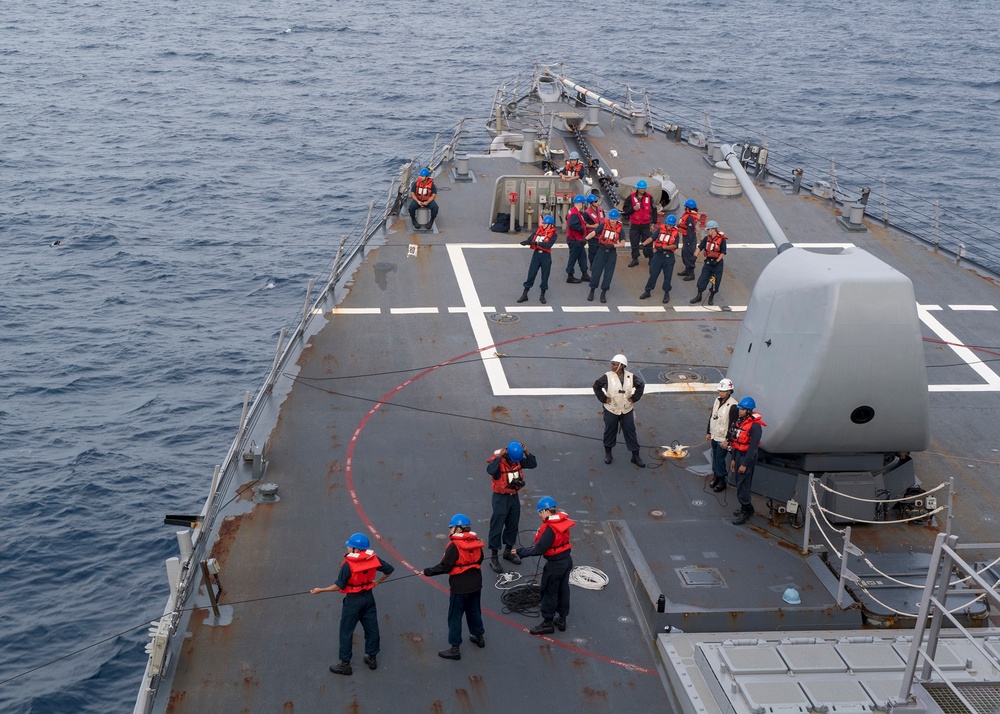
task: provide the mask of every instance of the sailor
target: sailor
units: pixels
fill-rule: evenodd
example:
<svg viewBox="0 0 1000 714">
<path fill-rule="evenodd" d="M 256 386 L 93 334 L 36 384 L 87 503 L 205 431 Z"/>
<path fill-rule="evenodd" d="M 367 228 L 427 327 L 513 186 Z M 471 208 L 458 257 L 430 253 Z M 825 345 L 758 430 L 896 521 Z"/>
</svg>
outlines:
<svg viewBox="0 0 1000 714">
<path fill-rule="evenodd" d="M 438 206 L 435 199 L 437 194 L 435 183 L 428 168 L 424 168 L 419 171 L 418 177 L 413 184 L 410 195 L 411 199 L 408 209 L 412 224 L 416 228 L 431 229 L 438 213 Z M 424 226 L 419 226 L 416 221 L 416 212 L 419 207 L 426 207 L 430 210 L 431 216 L 430 222 Z"/>
<path fill-rule="evenodd" d="M 684 204 L 685 210 L 678 224 L 683 236 L 682 258 L 683 268 L 677 275 L 687 281 L 695 280 L 694 269 L 696 264 L 695 253 L 697 242 L 697 225 L 701 215 L 697 211 L 697 205 L 695 199 L 687 199 Z"/>
<path fill-rule="evenodd" d="M 362 624 L 365 640 L 365 664 L 372 670 L 377 669 L 377 656 L 380 650 L 380 642 L 377 609 L 372 589 L 383 582 L 395 570 L 392 565 L 381 562 L 371 549 L 368 537 L 361 533 L 355 533 L 345 542 L 348 552 L 344 557 L 337 580 L 333 585 L 310 589 L 311 594 L 339 591 L 344 593 L 339 634 L 339 664 L 330 666 L 330 671 L 337 674 L 351 675 L 352 644 L 353 634 L 358 622 Z M 383 573 L 376 581 L 376 572 Z"/>
<path fill-rule="evenodd" d="M 627 358 L 622 354 L 616 354 L 611 360 L 611 369 L 594 382 L 593 389 L 596 396 L 604 405 L 604 429 L 603 440 L 605 451 L 605 464 L 611 464 L 613 460 L 612 451 L 617 442 L 617 432 L 621 429 L 627 447 L 632 454 L 631 463 L 641 468 L 646 466 L 640 457 L 633 410 L 634 403 L 640 400 L 644 392 L 645 384 L 640 376 L 627 371 Z"/>
<path fill-rule="evenodd" d="M 661 303 L 668 304 L 671 287 L 672 273 L 675 262 L 675 252 L 679 244 L 680 232 L 676 226 L 677 222 L 676 216 L 668 215 L 664 224 L 659 225 L 654 236 L 647 238 L 643 245 L 651 244 L 653 252 L 649 266 L 649 278 L 639 299 L 647 299 L 651 296 L 651 292 L 655 287 L 660 274 L 663 274 L 663 288 L 664 296 Z"/>
<path fill-rule="evenodd" d="M 489 528 L 488 541 L 491 552 L 490 565 L 496 574 L 504 572 L 498 558 L 498 552 L 502 543 L 504 547 L 503 558 L 518 566 L 521 560 L 513 550 L 519 528 L 520 505 L 518 493 L 525 485 L 523 469 L 534 469 L 537 465 L 537 459 L 519 441 L 510 441 L 505 448 L 497 449 L 487 463 L 486 469 L 492 478 L 492 512 Z"/>
<path fill-rule="evenodd" d="M 608 216 L 598 230 L 598 249 L 597 254 L 591 266 L 591 276 L 589 284 L 590 291 L 587 300 L 593 301 L 596 288 L 601 285 L 600 302 L 607 303 L 606 294 L 610 287 L 615 271 L 617 256 L 617 247 L 621 240 L 621 228 L 620 213 L 617 209 L 613 209 L 608 212 Z"/>
<path fill-rule="evenodd" d="M 701 302 L 704 290 L 709 287 L 708 305 L 713 305 L 715 296 L 720 288 L 723 275 L 724 257 L 727 251 L 727 238 L 725 234 L 719 231 L 717 222 L 713 220 L 706 223 L 707 232 L 695 254 L 695 260 L 699 253 L 704 253 L 705 259 L 700 277 L 697 284 L 698 293 L 689 303 L 694 304 Z"/>
<path fill-rule="evenodd" d="M 587 223 L 584 211 L 586 204 L 586 199 L 581 193 L 574 196 L 572 208 L 568 211 L 566 221 L 566 237 L 569 249 L 569 256 L 566 271 L 568 276 L 567 283 L 581 283 L 583 278 L 576 278 L 574 274 L 576 265 L 580 265 L 582 275 L 589 277 L 587 271 L 586 240 L 592 236 L 594 231 Z"/>
<path fill-rule="evenodd" d="M 546 215 L 531 238 L 521 241 L 520 245 L 529 246 L 533 249 L 533 253 L 526 280 L 523 284 L 523 293 L 517 300 L 518 304 L 528 300 L 528 291 L 533 286 L 536 276 L 541 268 L 540 301 L 543 305 L 547 302 L 545 295 L 548 288 L 548 280 L 551 269 L 551 251 L 557 237 L 554 218 L 550 215 Z"/>
<path fill-rule="evenodd" d="M 575 523 L 565 512 L 557 510 L 557 503 L 553 498 L 546 496 L 539 499 L 536 509 L 543 522 L 536 533 L 533 547 L 518 550 L 520 557 L 543 556 L 546 560 L 540 584 L 541 596 L 540 608 L 543 621 L 529 631 L 534 635 L 552 634 L 557 627 L 561 632 L 566 630 L 566 620 L 570 607 L 570 594 L 569 577 L 573 566 L 571 554 L 570 530 Z"/>
<path fill-rule="evenodd" d="M 726 457 L 732 432 L 738 420 L 739 409 L 737 402 L 733 397 L 734 385 L 730 379 L 724 378 L 718 384 L 718 397 L 713 403 L 706 432 L 706 440 L 711 442 L 712 465 L 713 479 L 710 486 L 715 492 L 721 492 L 727 488 L 726 478 L 727 474 Z"/>
<path fill-rule="evenodd" d="M 587 206 L 584 217 L 588 224 L 588 228 L 593 232 L 592 237 L 588 239 L 588 262 L 592 266 L 597 254 L 599 243 L 598 235 L 599 227 L 603 225 L 605 218 L 604 210 L 600 204 L 600 198 L 595 194 L 592 193 L 587 196 Z M 590 277 L 586 272 L 582 280 L 585 282 L 589 282 Z"/>
<path fill-rule="evenodd" d="M 485 647 L 484 626 L 481 611 L 482 576 L 481 571 L 484 544 L 472 530 L 471 521 L 466 514 L 454 514 L 449 525 L 449 541 L 440 564 L 423 569 L 423 574 L 428 577 L 449 573 L 450 594 L 448 618 L 448 641 L 451 648 L 438 652 L 439 656 L 446 659 L 459 660 L 462 637 L 462 619 L 464 614 L 470 633 L 469 640 L 481 648 Z"/>
<path fill-rule="evenodd" d="M 738 421 L 735 428 L 735 434 L 732 441 L 733 457 L 730 467 L 731 472 L 735 474 L 737 497 L 740 507 L 733 512 L 733 525 L 741 525 L 748 521 L 755 512 L 751 500 L 752 481 L 762 429 L 767 424 L 762 421 L 761 414 L 757 413 L 754 399 L 748 396 L 739 401 Z"/>
<path fill-rule="evenodd" d="M 579 179 L 582 180 L 586 175 L 586 167 L 582 162 L 578 152 L 572 151 L 563 168 L 556 170 L 565 180 Z"/>
<path fill-rule="evenodd" d="M 636 182 L 636 190 L 625 199 L 622 210 L 623 215 L 628 216 L 630 225 L 629 237 L 632 259 L 627 267 L 634 267 L 638 265 L 638 259 L 640 251 L 640 244 L 645 242 L 651 235 L 652 226 L 657 224 L 657 209 L 650 194 L 646 191 L 648 184 L 643 178 Z M 643 247 L 643 254 L 649 259 L 652 255 L 652 247 Z"/>
</svg>

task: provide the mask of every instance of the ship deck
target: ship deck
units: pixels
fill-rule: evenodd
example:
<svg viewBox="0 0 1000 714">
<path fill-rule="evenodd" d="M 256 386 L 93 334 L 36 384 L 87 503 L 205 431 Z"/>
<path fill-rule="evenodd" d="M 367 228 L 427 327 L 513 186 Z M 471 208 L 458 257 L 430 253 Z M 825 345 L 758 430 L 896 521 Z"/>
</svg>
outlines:
<svg viewBox="0 0 1000 714">
<path fill-rule="evenodd" d="M 628 177 L 664 171 L 731 239 L 716 307 L 689 306 L 695 285 L 674 276 L 670 304 L 637 299 L 648 276 L 645 261 L 631 269 L 623 247 L 607 304 L 586 301 L 588 286 L 565 283 L 565 242 L 554 251 L 547 305 L 539 304 L 537 283 L 527 303 L 517 304 L 531 252 L 517 243 L 528 234 L 490 232 L 490 205 L 497 176 L 541 173 L 509 156 L 471 155 L 472 183 L 457 182 L 448 170 L 436 175 L 441 210 L 434 233 L 412 233 L 405 213 L 386 227 L 385 243 L 371 250 L 323 314 L 314 316 L 302 351 L 274 385 L 270 404 L 250 436 L 266 446 L 266 480 L 279 486 L 277 503 L 252 503 L 248 466 L 221 497 L 230 500 L 210 548 L 222 567 L 224 620 L 215 622 L 203 585 L 180 631 L 187 634 L 170 666 L 170 698 L 159 696 L 157 710 L 172 712 L 504 712 L 557 706 L 577 711 L 669 711 L 665 667 L 654 637 L 668 625 L 686 630 L 690 619 L 723 631 L 761 630 L 779 608 L 789 630 L 859 628 L 858 611 L 837 609 L 826 578 L 797 551 L 803 532 L 757 515 L 748 527 L 729 523 L 736 493 L 710 491 L 702 442 L 715 384 L 724 375 L 754 281 L 776 252 L 746 198 L 717 198 L 708 192 L 713 170 L 699 149 L 658 136 L 634 137 L 605 115 L 590 140 L 605 165 Z M 781 226 L 796 246 L 857 244 L 912 278 L 919 304 L 931 390 L 932 446 L 913 457 L 924 488 L 956 478 L 954 533 L 971 543 L 995 540 L 998 480 L 995 425 L 1000 379 L 985 352 L 965 352 L 957 343 L 990 347 L 1000 332 L 998 282 L 889 229 L 869 223 L 867 232 L 847 232 L 836 221 L 840 209 L 817 197 L 791 194 L 779 183 L 758 187 Z M 413 575 L 440 560 L 449 516 L 464 511 L 485 540 L 491 507 L 486 459 L 513 438 L 539 457 L 523 492 L 520 542 L 527 546 L 538 523 L 533 503 L 548 494 L 580 524 L 573 531 L 573 562 L 601 569 L 610 579 L 604 590 L 573 589 L 568 631 L 539 639 L 527 632 L 538 621 L 505 611 L 492 573 L 484 567 L 485 650 L 466 644 L 457 663 L 436 657 L 446 647 L 447 579 Z M 340 595 L 302 593 L 334 582 L 348 534 L 369 532 L 377 555 L 397 567 L 392 579 L 375 589 L 382 640 L 378 671 L 363 666 L 361 629 L 355 635 L 354 675 L 334 676 L 326 668 L 336 661 Z M 620 441 L 612 465 L 603 464 L 601 407 L 590 388 L 619 351 L 652 387 L 636 406 L 638 434 L 647 468 L 635 468 Z M 929 551 L 934 528 L 900 525 L 891 533 L 860 534 L 875 548 Z M 676 442 L 693 447 L 685 460 L 658 459 L 659 447 Z M 800 590 L 802 606 L 787 606 L 780 597 L 789 585 Z M 513 569 L 528 579 L 542 564 L 531 558 Z M 654 612 L 658 588 L 670 604 L 664 614 Z M 705 587 L 691 576 L 711 572 Z"/>
</svg>

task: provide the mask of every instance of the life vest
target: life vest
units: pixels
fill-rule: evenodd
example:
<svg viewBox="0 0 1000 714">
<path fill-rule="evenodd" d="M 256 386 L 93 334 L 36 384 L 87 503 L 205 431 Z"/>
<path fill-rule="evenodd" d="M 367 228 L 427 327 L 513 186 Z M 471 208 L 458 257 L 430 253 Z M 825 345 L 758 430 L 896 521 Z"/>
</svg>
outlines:
<svg viewBox="0 0 1000 714">
<path fill-rule="evenodd" d="M 476 533 L 470 531 L 450 535 L 451 543 L 455 545 L 458 551 L 458 557 L 455 564 L 449 572 L 449 575 L 456 575 L 470 569 L 480 569 L 480 560 L 484 544 L 478 537 Z"/>
<path fill-rule="evenodd" d="M 434 183 L 432 177 L 418 177 L 416 181 L 414 193 L 419 201 L 428 201 L 433 194 L 433 189 Z"/>
<path fill-rule="evenodd" d="M 665 251 L 674 252 L 677 247 L 677 243 L 679 232 L 676 228 L 662 224 L 659 228 L 658 233 L 653 242 L 653 249 L 660 251 Z"/>
<path fill-rule="evenodd" d="M 723 256 L 722 247 L 723 243 L 726 239 L 726 237 L 723 233 L 719 232 L 714 239 L 710 236 L 705 236 L 706 244 L 704 252 L 706 259 L 717 260 Z"/>
<path fill-rule="evenodd" d="M 347 584 L 341 589 L 345 594 L 358 593 L 373 588 L 377 568 L 382 565 L 373 550 L 369 549 L 361 552 L 346 554 L 343 563 L 348 564 L 351 572 Z"/>
<path fill-rule="evenodd" d="M 556 229 L 553 225 L 542 224 L 536 231 L 532 239 L 532 243 L 531 247 L 537 251 L 547 253 L 551 253 L 551 245 L 547 246 L 541 245 L 554 240 Z"/>
<path fill-rule="evenodd" d="M 613 225 L 610 219 L 606 219 L 598 237 L 600 246 L 615 247 L 621 238 L 619 238 L 622 226 L 620 221 Z"/>
<path fill-rule="evenodd" d="M 587 232 L 587 225 L 583 213 L 574 206 L 567 214 L 566 225 L 566 235 L 567 241 L 583 241 Z M 574 231 L 570 226 L 569 220 L 571 215 L 576 215 L 578 218 L 583 229 L 582 231 Z"/>
<path fill-rule="evenodd" d="M 634 392 L 634 378 L 631 372 L 624 370 L 622 380 L 613 370 L 606 373 L 607 379 L 606 396 L 610 399 L 604 406 L 611 414 L 620 415 L 630 412 L 632 408 L 631 396 Z"/>
<path fill-rule="evenodd" d="M 750 431 L 753 424 L 758 423 L 763 427 L 767 424 L 762 421 L 762 417 L 759 413 L 753 412 L 737 424 L 737 432 L 732 444 L 733 449 L 744 453 L 749 450 L 750 440 Z"/>
<path fill-rule="evenodd" d="M 567 160 L 562 173 L 579 177 L 583 167 L 582 163 L 575 160 Z"/>
<path fill-rule="evenodd" d="M 519 462 L 515 463 L 510 461 L 506 456 L 500 457 L 500 450 L 496 450 L 493 457 L 489 459 L 487 463 L 491 462 L 494 458 L 500 458 L 499 467 L 499 478 L 492 480 L 492 486 L 494 492 L 507 495 L 516 494 L 519 489 L 511 486 L 512 482 L 519 479 L 524 480 L 523 471 Z"/>
<path fill-rule="evenodd" d="M 683 226 L 688 237 L 692 237 L 696 236 L 696 228 L 700 214 L 696 211 L 690 209 L 686 209 L 679 222 L 679 226 Z"/>
<path fill-rule="evenodd" d="M 546 527 L 551 528 L 554 534 L 554 540 L 550 548 L 543 553 L 543 557 L 550 558 L 557 554 L 571 550 L 569 530 L 576 523 L 571 520 L 565 512 L 558 512 L 554 515 L 548 516 L 541 527 L 536 531 L 535 540 L 536 544 L 539 540 Z"/>
<path fill-rule="evenodd" d="M 634 192 L 629 196 L 632 203 L 633 210 L 630 216 L 630 222 L 633 224 L 643 225 L 651 223 L 652 218 L 652 200 L 650 194 L 646 193 L 639 197 L 637 192 Z"/>
<path fill-rule="evenodd" d="M 737 401 L 730 395 L 721 405 L 718 398 L 714 399 L 710 424 L 710 433 L 714 441 L 719 442 L 727 441 L 728 435 L 729 419 L 730 407 L 737 405 Z"/>
<path fill-rule="evenodd" d="M 592 225 L 596 226 L 602 223 L 605 219 L 604 212 L 602 208 L 595 203 L 585 209 L 585 214 L 591 218 Z M 597 239 L 596 233 L 592 241 Z"/>
</svg>

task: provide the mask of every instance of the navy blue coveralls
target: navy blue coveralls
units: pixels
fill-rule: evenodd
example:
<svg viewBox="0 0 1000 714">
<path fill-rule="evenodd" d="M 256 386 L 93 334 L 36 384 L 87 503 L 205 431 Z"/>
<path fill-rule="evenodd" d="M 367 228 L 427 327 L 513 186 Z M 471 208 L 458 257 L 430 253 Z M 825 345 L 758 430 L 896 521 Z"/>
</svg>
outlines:
<svg viewBox="0 0 1000 714">
<path fill-rule="evenodd" d="M 462 622 L 464 614 L 471 636 L 476 637 L 484 636 L 485 630 L 481 612 L 481 599 L 482 579 L 481 568 L 477 566 L 457 574 L 449 576 L 450 594 L 448 618 L 448 642 L 453 647 L 459 647 L 462 642 Z M 423 570 L 424 576 L 434 576 L 450 572 L 458 560 L 458 548 L 450 541 L 441 562 L 437 565 Z M 481 551 L 478 562 L 480 565 L 484 559 Z"/>
<path fill-rule="evenodd" d="M 715 278 L 711 293 L 715 294 L 719 292 L 723 275 L 724 259 L 721 257 L 715 260 L 706 258 L 704 262 L 702 270 L 697 283 L 697 289 L 698 293 L 702 293 L 712 282 L 711 278 Z M 727 241 L 724 237 L 721 243 L 721 252 L 724 256 L 727 251 Z M 707 241 L 707 236 L 701 242 L 698 250 L 704 252 Z"/>
<path fill-rule="evenodd" d="M 672 282 L 672 272 L 675 265 L 675 254 L 673 250 L 655 248 L 655 237 L 654 240 L 654 248 L 649 267 L 649 278 L 645 286 L 645 291 L 650 292 L 654 289 L 661 272 L 664 276 L 663 281 L 663 289 L 665 298 L 669 296 Z"/>
<path fill-rule="evenodd" d="M 695 254 L 695 250 L 697 243 L 697 214 L 686 212 L 682 216 L 678 226 L 683 232 L 682 253 L 683 272 L 693 275 L 696 264 Z"/>
<path fill-rule="evenodd" d="M 419 207 L 418 203 L 411 197 L 408 210 L 413 225 L 417 225 L 416 220 L 416 212 Z M 432 200 L 426 207 L 430 210 L 431 216 L 431 220 L 427 227 L 433 225 L 439 210 L 436 200 Z M 430 190 L 430 195 L 436 195 L 437 192 L 435 183 L 432 180 Z M 416 194 L 416 180 L 411 186 L 411 194 Z"/>
<path fill-rule="evenodd" d="M 581 218 L 580 214 L 570 211 L 567 222 L 567 240 L 569 256 L 566 271 L 571 278 L 574 274 L 577 263 L 579 264 L 582 274 L 586 275 L 588 271 L 588 265 L 586 249 L 586 242 L 583 238 L 576 240 L 570 239 L 571 231 L 577 235 L 589 233 L 590 228 Z"/>
<path fill-rule="evenodd" d="M 557 233 L 553 232 L 551 240 L 540 242 L 535 242 L 534 237 L 522 242 L 522 245 L 531 245 L 533 252 L 527 277 L 522 286 L 527 290 L 533 287 L 539 269 L 541 269 L 541 277 L 540 290 L 545 293 L 548 289 L 548 280 L 550 273 L 552 260 L 550 251 L 556 241 Z"/>
<path fill-rule="evenodd" d="M 570 589 L 569 578 L 573 565 L 570 549 L 547 558 L 540 583 L 541 595 L 540 609 L 543 620 L 551 620 L 557 615 L 564 619 L 568 616 L 570 607 Z M 555 539 L 555 533 L 551 527 L 546 526 L 536 543 L 528 549 L 518 549 L 518 555 L 523 558 L 541 555 L 551 547 Z"/>
<path fill-rule="evenodd" d="M 494 491 L 492 495 L 492 513 L 490 521 L 488 537 L 488 547 L 495 552 L 500 550 L 501 543 L 505 546 L 504 550 L 508 551 L 515 545 L 518 531 L 520 512 L 520 501 L 517 493 L 510 494 L 498 493 Z M 500 461 L 505 456 L 492 458 L 487 464 L 487 471 L 495 482 L 501 478 Z M 525 453 L 519 464 L 522 469 L 534 469 L 537 465 L 537 460 L 534 454 Z"/>
<path fill-rule="evenodd" d="M 377 656 L 380 650 L 380 639 L 376 603 L 371 589 L 356 593 L 344 594 L 339 634 L 339 656 L 341 661 L 350 662 L 353 655 L 352 643 L 354 630 L 360 621 L 365 635 L 365 654 L 372 657 Z M 349 565 L 344 562 L 335 583 L 340 590 L 347 586 L 351 573 Z M 382 562 L 376 570 L 389 576 L 395 570 L 392 565 Z"/>
<path fill-rule="evenodd" d="M 731 468 L 735 477 L 737 492 L 737 499 L 743 512 L 754 513 L 751 497 L 752 482 L 760 439 L 762 434 L 762 426 L 758 423 L 754 423 L 749 430 L 749 443 L 747 451 L 743 452 L 734 448 Z M 738 469 L 742 466 L 746 466 L 745 472 L 741 474 Z M 752 414 L 748 414 L 745 418 L 750 418 Z"/>
<path fill-rule="evenodd" d="M 632 262 L 638 261 L 641 244 L 650 237 L 652 229 L 657 223 L 658 219 L 657 207 L 650 197 L 650 211 L 651 215 L 649 223 L 633 223 L 631 219 L 634 208 L 632 201 L 632 194 L 624 200 L 622 214 L 630 217 L 629 234 Z M 652 255 L 652 249 L 648 247 L 642 247 L 642 254 L 649 259 Z M 646 192 L 646 196 L 651 195 Z"/>
</svg>

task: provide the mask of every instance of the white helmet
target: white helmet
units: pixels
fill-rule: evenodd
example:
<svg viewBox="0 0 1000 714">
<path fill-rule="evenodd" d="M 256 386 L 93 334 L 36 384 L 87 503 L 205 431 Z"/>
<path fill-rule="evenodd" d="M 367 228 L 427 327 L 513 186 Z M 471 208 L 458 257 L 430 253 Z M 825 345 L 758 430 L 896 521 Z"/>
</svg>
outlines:
<svg viewBox="0 0 1000 714">
<path fill-rule="evenodd" d="M 628 367 L 628 363 L 627 359 L 624 355 L 619 353 L 612 357 L 611 361 L 619 363 L 624 367 Z"/>
<path fill-rule="evenodd" d="M 719 382 L 718 387 L 718 391 L 734 391 L 734 386 L 732 380 L 725 378 Z"/>
</svg>

